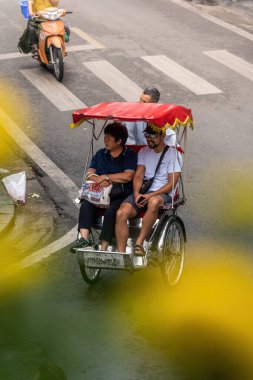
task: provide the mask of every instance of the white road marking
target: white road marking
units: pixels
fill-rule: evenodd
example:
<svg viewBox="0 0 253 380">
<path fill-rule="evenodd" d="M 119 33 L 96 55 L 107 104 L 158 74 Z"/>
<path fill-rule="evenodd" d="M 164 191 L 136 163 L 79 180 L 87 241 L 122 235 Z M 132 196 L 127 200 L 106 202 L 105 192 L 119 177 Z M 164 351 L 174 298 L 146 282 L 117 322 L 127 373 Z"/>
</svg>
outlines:
<svg viewBox="0 0 253 380">
<path fill-rule="evenodd" d="M 47 258 L 53 253 L 57 252 L 73 242 L 76 239 L 78 226 L 77 225 L 67 233 L 61 238 L 57 240 L 45 247 L 35 252 L 19 261 L 15 266 L 18 270 L 22 270 L 38 263 L 43 260 Z"/>
<path fill-rule="evenodd" d="M 205 80 L 177 63 L 164 55 L 158 56 L 150 56 L 142 57 L 142 59 L 146 61 L 155 67 L 162 72 L 190 90 L 197 95 L 215 94 L 222 93 L 222 91 Z"/>
<path fill-rule="evenodd" d="M 31 54 L 24 54 L 17 52 L 19 53 L 6 53 L 0 54 L 0 60 L 16 59 L 21 58 L 30 58 L 31 60 Z M 92 45 L 88 44 L 84 45 L 76 45 L 68 46 L 67 44 L 67 51 L 70 52 L 76 52 L 80 51 L 93 50 L 97 48 Z"/>
<path fill-rule="evenodd" d="M 203 11 L 203 8 L 200 10 L 191 5 L 191 4 L 187 3 L 183 0 L 169 0 L 172 2 L 202 17 L 214 23 L 243 37 L 251 41 L 253 41 L 253 34 L 250 33 L 233 25 L 213 16 L 208 14 Z"/>
<path fill-rule="evenodd" d="M 62 191 L 64 191 L 67 197 L 72 200 L 76 197 L 78 189 L 74 182 L 59 168 L 35 145 L 32 141 L 18 126 L 0 107 L 0 125 L 7 133 L 26 153 L 57 185 Z"/>
<path fill-rule="evenodd" d="M 96 49 L 93 45 L 89 44 L 85 44 L 87 45 L 79 45 L 67 46 L 67 51 L 70 52 L 76 52 L 81 51 L 92 50 Z"/>
<path fill-rule="evenodd" d="M 56 184 L 66 195 L 72 202 L 76 196 L 79 189 L 71 179 L 59 168 L 41 151 L 6 113 L 0 108 L 0 125 L 5 131 L 30 157 Z M 70 244 L 74 241 L 77 235 L 77 226 L 76 226 L 62 237 L 45 247 L 33 253 L 19 262 L 16 267 L 17 270 L 26 268 L 36 263 L 37 263 Z"/>
<path fill-rule="evenodd" d="M 61 111 L 68 111 L 76 109 L 81 109 L 87 106 L 80 100 L 70 91 L 61 83 L 54 78 L 52 74 L 48 73 L 45 69 L 41 68 L 36 68 L 34 69 L 30 69 L 20 70 L 21 73 L 49 100 Z"/>
<path fill-rule="evenodd" d="M 76 27 L 72 27 L 71 30 L 73 32 L 86 41 L 90 44 L 95 48 L 97 49 L 101 49 L 105 48 L 105 46 L 96 40 L 85 32 L 80 29 L 81 28 Z"/>
<path fill-rule="evenodd" d="M 226 66 L 245 77 L 253 81 L 253 64 L 252 64 L 233 54 L 232 54 L 225 50 L 217 50 L 215 51 L 205 51 L 204 54 L 212 58 L 222 64 Z"/>
<path fill-rule="evenodd" d="M 82 62 L 90 70 L 99 78 L 109 86 L 125 100 L 129 102 L 136 102 L 139 98 L 140 94 L 143 90 L 125 75 L 106 60 L 100 61 Z"/>
<path fill-rule="evenodd" d="M 29 54 L 25 55 L 27 54 L 15 53 L 3 53 L 5 54 L 0 54 L 0 60 L 5 60 L 17 58 L 25 58 L 30 57 L 31 59 L 31 55 Z"/>
</svg>

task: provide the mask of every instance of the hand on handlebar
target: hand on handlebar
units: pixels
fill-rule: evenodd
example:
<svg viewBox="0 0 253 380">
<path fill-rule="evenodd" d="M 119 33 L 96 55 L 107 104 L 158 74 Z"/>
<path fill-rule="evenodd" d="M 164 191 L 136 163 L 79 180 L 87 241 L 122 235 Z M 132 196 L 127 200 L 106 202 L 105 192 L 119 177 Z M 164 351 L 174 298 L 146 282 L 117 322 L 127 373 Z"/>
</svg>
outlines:
<svg viewBox="0 0 253 380">
<path fill-rule="evenodd" d="M 28 16 L 30 16 L 30 18 L 35 19 L 33 18 L 38 18 L 39 16 L 39 12 L 35 12 L 37 13 L 32 13 Z"/>
<path fill-rule="evenodd" d="M 61 16 L 64 16 L 68 13 L 66 9 L 59 9 L 58 7 L 58 13 L 61 13 Z"/>
</svg>

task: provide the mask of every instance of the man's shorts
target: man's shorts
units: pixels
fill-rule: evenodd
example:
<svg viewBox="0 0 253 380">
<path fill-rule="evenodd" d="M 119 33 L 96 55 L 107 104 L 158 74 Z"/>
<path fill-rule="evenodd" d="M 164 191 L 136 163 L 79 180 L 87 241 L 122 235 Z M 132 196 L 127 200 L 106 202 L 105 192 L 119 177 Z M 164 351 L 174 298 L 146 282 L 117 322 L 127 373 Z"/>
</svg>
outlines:
<svg viewBox="0 0 253 380">
<path fill-rule="evenodd" d="M 129 203 L 133 206 L 137 213 L 138 214 L 140 212 L 145 211 L 147 210 L 147 206 L 143 207 L 140 207 L 135 203 L 134 196 L 135 195 L 131 194 L 122 202 L 125 203 Z M 164 202 L 164 204 L 173 202 L 172 201 L 172 197 L 168 194 L 160 194 L 156 196 L 158 196 L 163 198 Z M 145 193 L 148 194 L 149 192 Z"/>
</svg>

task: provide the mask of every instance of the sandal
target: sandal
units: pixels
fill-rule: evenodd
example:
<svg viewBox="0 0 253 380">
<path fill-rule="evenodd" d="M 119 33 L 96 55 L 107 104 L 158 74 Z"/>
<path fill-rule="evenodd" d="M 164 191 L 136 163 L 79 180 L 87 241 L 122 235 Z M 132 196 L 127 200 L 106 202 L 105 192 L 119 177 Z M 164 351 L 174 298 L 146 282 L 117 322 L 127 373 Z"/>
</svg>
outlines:
<svg viewBox="0 0 253 380">
<path fill-rule="evenodd" d="M 36 60 L 39 60 L 39 56 L 38 52 L 36 52 L 32 54 L 32 58 Z"/>
<path fill-rule="evenodd" d="M 134 247 L 134 255 L 139 256 L 145 256 L 145 251 L 143 247 L 144 246 L 142 246 L 138 244 L 137 243 Z"/>
<path fill-rule="evenodd" d="M 34 48 L 33 46 L 31 50 L 32 58 L 38 60 L 39 58 L 39 56 L 38 49 Z"/>
</svg>

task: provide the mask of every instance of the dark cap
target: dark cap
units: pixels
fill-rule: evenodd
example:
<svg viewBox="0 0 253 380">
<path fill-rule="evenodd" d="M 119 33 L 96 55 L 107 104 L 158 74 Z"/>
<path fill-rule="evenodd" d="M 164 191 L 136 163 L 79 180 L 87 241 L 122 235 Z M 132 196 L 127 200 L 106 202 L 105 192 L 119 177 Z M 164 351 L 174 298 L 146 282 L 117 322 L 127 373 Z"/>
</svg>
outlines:
<svg viewBox="0 0 253 380">
<path fill-rule="evenodd" d="M 157 132 L 149 125 L 147 125 L 147 126 L 143 132 L 144 133 L 157 134 Z"/>
</svg>

